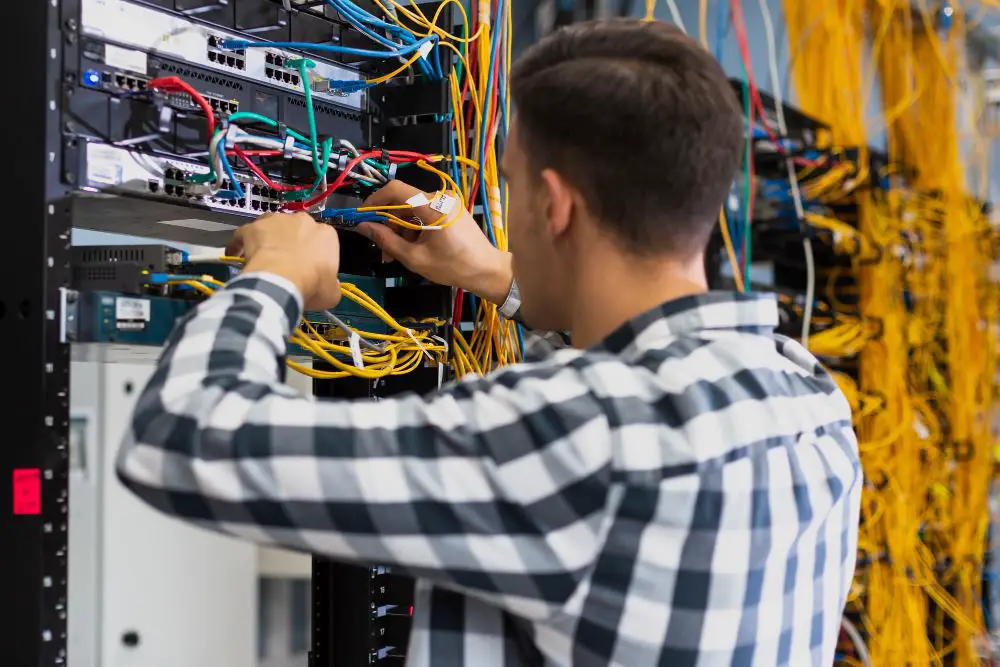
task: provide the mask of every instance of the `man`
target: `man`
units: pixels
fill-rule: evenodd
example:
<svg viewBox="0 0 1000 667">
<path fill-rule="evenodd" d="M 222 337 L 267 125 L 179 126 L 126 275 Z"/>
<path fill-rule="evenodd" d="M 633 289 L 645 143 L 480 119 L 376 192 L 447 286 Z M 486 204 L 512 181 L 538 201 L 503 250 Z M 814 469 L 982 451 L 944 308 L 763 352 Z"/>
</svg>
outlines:
<svg viewBox="0 0 1000 667">
<path fill-rule="evenodd" d="M 386 253 L 434 281 L 459 286 L 497 304 L 535 328 L 570 331 L 574 349 L 446 387 L 428 397 L 410 395 L 378 401 L 312 401 L 281 385 L 285 340 L 305 307 L 327 308 L 339 301 L 337 235 L 304 215 L 266 217 L 242 229 L 230 250 L 246 256 L 245 273 L 207 301 L 176 330 L 149 385 L 140 398 L 117 467 L 124 483 L 154 507 L 228 534 L 361 563 L 389 564 L 418 578 L 409 666 L 612 665 L 639 667 L 658 665 L 830 665 L 853 569 L 861 476 L 848 405 L 816 360 L 796 342 L 774 334 L 778 310 L 771 296 L 707 292 L 702 255 L 740 159 L 743 128 L 731 89 L 718 63 L 670 24 L 618 20 L 576 25 L 542 41 L 521 58 L 510 79 L 517 111 L 504 158 L 512 255 L 496 251 L 468 215 L 447 229 L 407 239 L 380 225 L 363 229 Z M 411 198 L 414 189 L 392 182 L 370 202 L 395 205 Z M 425 207 L 415 212 L 427 221 L 439 215 Z"/>
</svg>

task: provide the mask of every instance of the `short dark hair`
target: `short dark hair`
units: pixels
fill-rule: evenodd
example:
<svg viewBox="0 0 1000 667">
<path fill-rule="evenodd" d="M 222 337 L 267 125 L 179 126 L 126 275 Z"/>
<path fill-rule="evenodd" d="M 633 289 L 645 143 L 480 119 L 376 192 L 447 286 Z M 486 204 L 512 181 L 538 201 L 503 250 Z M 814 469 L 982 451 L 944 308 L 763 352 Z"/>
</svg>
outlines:
<svg viewBox="0 0 1000 667">
<path fill-rule="evenodd" d="M 716 59 L 679 29 L 667 22 L 614 19 L 579 23 L 562 28 L 526 50 L 512 70 L 510 84 L 517 115 L 518 139 L 533 169 L 553 168 L 582 192 L 589 209 L 624 248 L 639 254 L 664 254 L 688 256 L 704 251 L 742 157 L 743 126 L 737 96 Z"/>
</svg>

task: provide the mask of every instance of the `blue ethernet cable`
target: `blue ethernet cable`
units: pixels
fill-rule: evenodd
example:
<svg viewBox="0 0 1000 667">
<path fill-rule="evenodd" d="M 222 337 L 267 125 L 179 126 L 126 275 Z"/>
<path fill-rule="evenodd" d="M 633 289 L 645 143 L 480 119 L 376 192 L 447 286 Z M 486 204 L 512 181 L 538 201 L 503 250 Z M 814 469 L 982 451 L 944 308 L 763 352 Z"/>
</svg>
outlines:
<svg viewBox="0 0 1000 667">
<path fill-rule="evenodd" d="M 424 45 L 435 40 L 437 36 L 431 35 L 408 45 L 402 46 L 392 51 L 377 51 L 330 44 L 321 44 L 305 42 L 273 42 L 232 39 L 221 40 L 221 48 L 232 50 L 255 48 L 285 48 L 346 54 L 374 58 L 391 58 L 408 55 L 418 50 Z"/>
<path fill-rule="evenodd" d="M 361 32 L 378 43 L 391 48 L 399 48 L 400 45 L 366 27 L 364 23 L 383 29 L 393 34 L 406 45 L 414 44 L 416 37 L 399 26 L 395 26 L 381 20 L 359 7 L 349 0 L 327 0 L 327 3 L 341 13 L 347 20 L 352 25 Z M 424 74 L 429 74 L 428 64 L 421 58 L 417 63 Z M 345 90 L 345 92 L 356 92 L 356 90 Z"/>
<path fill-rule="evenodd" d="M 227 176 L 232 184 L 233 192 L 237 195 L 236 199 L 241 199 L 245 198 L 245 193 L 243 190 L 241 185 L 237 179 L 226 154 L 225 147 L 218 151 L 219 159 Z"/>
</svg>

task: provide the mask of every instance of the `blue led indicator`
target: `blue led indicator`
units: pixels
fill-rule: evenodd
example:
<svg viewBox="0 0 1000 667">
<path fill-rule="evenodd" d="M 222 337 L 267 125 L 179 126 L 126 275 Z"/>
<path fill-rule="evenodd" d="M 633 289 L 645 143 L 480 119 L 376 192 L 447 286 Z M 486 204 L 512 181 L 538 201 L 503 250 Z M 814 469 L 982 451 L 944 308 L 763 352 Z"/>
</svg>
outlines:
<svg viewBox="0 0 1000 667">
<path fill-rule="evenodd" d="M 99 85 L 101 81 L 101 76 L 99 72 L 92 70 L 86 70 L 83 75 L 83 81 L 84 85 L 88 86 L 95 87 Z"/>
</svg>

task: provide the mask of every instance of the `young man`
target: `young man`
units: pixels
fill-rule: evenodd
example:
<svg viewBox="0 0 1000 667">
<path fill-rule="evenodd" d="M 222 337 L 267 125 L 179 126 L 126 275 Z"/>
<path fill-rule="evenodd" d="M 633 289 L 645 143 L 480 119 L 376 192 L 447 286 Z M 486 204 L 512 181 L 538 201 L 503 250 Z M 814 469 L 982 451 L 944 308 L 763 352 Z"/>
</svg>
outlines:
<svg viewBox="0 0 1000 667">
<path fill-rule="evenodd" d="M 268 216 L 240 230 L 230 250 L 247 257 L 246 270 L 179 326 L 137 408 L 118 463 L 119 476 L 136 494 L 159 509 L 225 533 L 360 563 L 386 563 L 419 579 L 408 662 L 411 667 L 735 665 L 828 666 L 832 661 L 843 606 L 852 576 L 862 478 L 848 405 L 829 376 L 802 346 L 772 332 L 778 321 L 776 302 L 765 294 L 707 293 L 702 256 L 741 155 L 742 124 L 732 91 L 719 65 L 698 45 L 668 24 L 620 20 L 576 25 L 542 41 L 521 58 L 510 80 L 517 111 L 504 158 L 512 255 L 496 251 L 468 215 L 447 229 L 407 239 L 377 225 L 362 230 L 390 255 L 432 280 L 461 287 L 497 303 L 535 328 L 570 331 L 574 349 L 449 386 L 427 397 L 411 395 L 379 401 L 312 401 L 281 385 L 286 339 L 304 308 L 332 307 L 339 299 L 337 234 L 303 214 Z M 410 198 L 413 188 L 391 182 L 372 202 L 392 205 Z"/>
</svg>

